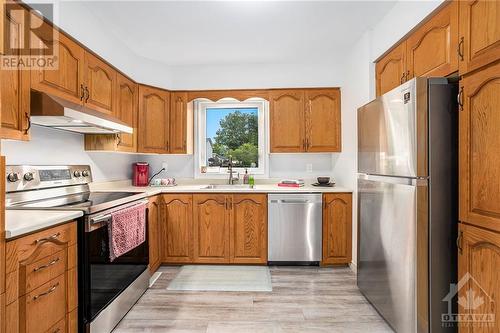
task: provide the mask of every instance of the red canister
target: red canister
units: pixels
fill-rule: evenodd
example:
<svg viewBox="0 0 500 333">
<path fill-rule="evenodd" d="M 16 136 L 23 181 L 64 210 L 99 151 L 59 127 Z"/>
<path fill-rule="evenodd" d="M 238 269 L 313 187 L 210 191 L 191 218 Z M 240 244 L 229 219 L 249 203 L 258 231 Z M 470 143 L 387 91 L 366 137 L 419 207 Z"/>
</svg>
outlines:
<svg viewBox="0 0 500 333">
<path fill-rule="evenodd" d="M 134 186 L 148 186 L 149 176 L 149 164 L 145 162 L 138 162 L 133 164 L 133 177 L 132 182 Z"/>
</svg>

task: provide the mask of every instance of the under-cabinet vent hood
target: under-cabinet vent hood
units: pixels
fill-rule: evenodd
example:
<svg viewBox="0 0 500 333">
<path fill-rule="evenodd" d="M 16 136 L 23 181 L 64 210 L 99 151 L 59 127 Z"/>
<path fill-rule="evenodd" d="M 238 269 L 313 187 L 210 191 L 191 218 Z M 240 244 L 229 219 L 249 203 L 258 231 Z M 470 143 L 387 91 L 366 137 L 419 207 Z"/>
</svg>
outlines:
<svg viewBox="0 0 500 333">
<path fill-rule="evenodd" d="M 79 104 L 70 102 L 61 98 L 43 93 L 37 92 L 31 92 L 31 115 L 30 119 L 32 124 L 85 134 L 111 134 L 123 132 L 124 133 L 133 133 L 133 129 L 124 123 L 113 118 L 85 107 Z"/>
</svg>

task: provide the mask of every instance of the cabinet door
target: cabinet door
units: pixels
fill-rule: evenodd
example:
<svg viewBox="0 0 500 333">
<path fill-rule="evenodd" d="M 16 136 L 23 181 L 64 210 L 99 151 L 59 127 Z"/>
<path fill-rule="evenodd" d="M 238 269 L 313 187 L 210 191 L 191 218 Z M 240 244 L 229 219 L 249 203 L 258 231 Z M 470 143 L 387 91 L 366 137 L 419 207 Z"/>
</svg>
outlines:
<svg viewBox="0 0 500 333">
<path fill-rule="evenodd" d="M 459 1 L 459 14 L 460 42 L 464 44 L 459 45 L 463 57 L 460 57 L 459 66 L 460 74 L 464 74 L 470 71 L 474 70 L 499 59 L 500 55 L 500 1 L 480 0 L 473 1 L 469 0 Z"/>
<path fill-rule="evenodd" d="M 53 40 L 45 40 L 44 43 L 50 44 L 54 44 L 57 51 L 58 57 L 57 68 L 48 70 L 39 69 L 31 71 L 31 88 L 72 102 L 77 104 L 81 104 L 84 96 L 83 76 L 84 68 L 84 49 L 61 32 L 54 32 L 53 36 Z"/>
<path fill-rule="evenodd" d="M 5 184 L 6 177 L 2 177 L 0 180 L 0 294 L 3 294 L 5 291 L 5 283 L 6 265 L 5 258 L 6 253 L 5 244 Z M 0 173 L 5 175 L 5 157 L 0 156 Z M 0 313 L 2 310 L 2 306 L 0 303 Z"/>
<path fill-rule="evenodd" d="M 495 321 L 492 323 L 472 323 L 468 327 L 465 322 L 460 327 L 459 333 L 488 333 L 499 332 L 500 328 L 500 307 L 497 306 L 500 301 L 500 271 L 498 268 L 500 265 L 500 233 L 493 232 L 467 225 L 461 223 L 460 228 L 458 268 L 458 289 L 458 308 L 459 314 L 466 316 L 468 318 L 485 318 L 489 316 Z"/>
<path fill-rule="evenodd" d="M 139 101 L 138 148 L 139 152 L 146 153 L 162 153 L 164 154 L 169 152 L 169 107 L 170 99 L 169 92 L 165 90 L 139 85 Z"/>
<path fill-rule="evenodd" d="M 500 231 L 500 139 L 499 131 L 500 125 L 500 62 L 465 77 L 461 82 L 460 86 L 461 92 L 459 96 L 463 104 L 463 110 L 459 112 L 459 172 L 460 200 L 459 213 L 461 221 L 498 231 Z"/>
<path fill-rule="evenodd" d="M 232 263 L 245 264 L 267 264 L 267 196 L 264 194 L 236 194 L 232 196 L 231 203 L 232 211 L 231 209 L 230 255 Z"/>
<path fill-rule="evenodd" d="M 127 78 L 121 74 L 117 73 L 116 87 L 115 116 L 126 124 L 134 129 L 134 134 L 122 133 L 118 133 L 117 149 L 118 151 L 133 152 L 137 152 L 137 127 L 138 105 L 138 89 L 137 84 Z"/>
<path fill-rule="evenodd" d="M 406 73 L 406 40 L 396 47 L 376 63 L 376 95 L 379 96 L 395 88 L 405 81 Z"/>
<path fill-rule="evenodd" d="M 107 114 L 112 115 L 114 110 L 116 82 L 116 71 L 106 63 L 95 56 L 85 51 L 85 66 L 84 79 L 86 90 L 86 95 L 84 99 L 86 106 L 94 110 Z"/>
<path fill-rule="evenodd" d="M 164 207 L 164 215 L 160 224 L 160 229 L 161 240 L 160 242 L 162 254 L 162 262 L 171 263 L 189 263 L 193 261 L 193 207 L 193 198 L 191 194 L 174 194 L 170 195 L 163 195 Z"/>
<path fill-rule="evenodd" d="M 173 92 L 171 95 L 170 122 L 170 153 L 175 154 L 184 154 L 188 153 L 187 149 L 188 143 L 188 113 L 187 92 Z M 193 126 L 192 121 L 189 125 Z"/>
<path fill-rule="evenodd" d="M 286 152 L 301 152 L 305 151 L 305 121 L 304 94 L 304 90 L 275 90 L 270 92 L 270 147 L 271 153 Z"/>
<path fill-rule="evenodd" d="M 305 95 L 307 113 L 306 118 L 307 129 L 306 134 L 306 147 L 308 152 L 341 152 L 341 125 L 340 102 L 340 89 L 315 89 L 313 90 L 306 90 Z"/>
<path fill-rule="evenodd" d="M 193 218 L 194 226 L 194 262 L 199 263 L 230 263 L 229 224 L 230 207 L 226 196 L 222 194 L 193 194 L 193 210 L 194 214 Z"/>
<path fill-rule="evenodd" d="M 149 199 L 148 208 L 148 234 L 149 256 L 149 269 L 151 273 L 155 272 L 158 268 L 160 264 L 160 256 L 159 233 L 159 224 L 162 218 L 161 213 L 161 196 L 156 196 Z"/>
<path fill-rule="evenodd" d="M 349 264 L 352 259 L 352 193 L 333 193 L 323 195 L 323 251 L 322 265 L 335 264 Z"/>
<path fill-rule="evenodd" d="M 445 7 L 417 30 L 408 37 L 407 42 L 407 54 L 408 56 L 407 67 L 409 74 L 407 80 L 414 77 L 435 77 L 446 76 L 458 70 L 458 54 L 457 50 L 458 42 L 458 1 L 452 1 Z"/>
<path fill-rule="evenodd" d="M 1 138 L 5 139 L 24 140 L 29 140 L 30 114 L 30 71 L 24 70 L 11 69 L 13 70 L 2 69 L 0 72 L 0 84 L 1 134 Z M 8 11 L 5 18 L 6 22 L 10 27 L 10 44 L 13 49 L 16 44 L 20 46 L 21 41 L 24 40 L 23 19 L 20 15 L 15 15 L 20 11 Z M 23 56 L 19 53 L 12 56 Z"/>
</svg>

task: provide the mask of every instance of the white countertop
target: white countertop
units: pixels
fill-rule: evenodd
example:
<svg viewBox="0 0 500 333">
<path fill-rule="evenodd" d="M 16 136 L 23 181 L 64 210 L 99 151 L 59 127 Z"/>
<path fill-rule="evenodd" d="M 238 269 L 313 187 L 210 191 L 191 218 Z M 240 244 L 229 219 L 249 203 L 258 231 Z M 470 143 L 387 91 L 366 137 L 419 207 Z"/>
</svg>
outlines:
<svg viewBox="0 0 500 333">
<path fill-rule="evenodd" d="M 17 237 L 29 233 L 34 232 L 63 223 L 67 222 L 79 217 L 83 216 L 83 212 L 79 211 L 57 211 L 35 210 L 6 210 L 5 217 L 6 217 L 5 226 L 7 239 Z"/>
</svg>

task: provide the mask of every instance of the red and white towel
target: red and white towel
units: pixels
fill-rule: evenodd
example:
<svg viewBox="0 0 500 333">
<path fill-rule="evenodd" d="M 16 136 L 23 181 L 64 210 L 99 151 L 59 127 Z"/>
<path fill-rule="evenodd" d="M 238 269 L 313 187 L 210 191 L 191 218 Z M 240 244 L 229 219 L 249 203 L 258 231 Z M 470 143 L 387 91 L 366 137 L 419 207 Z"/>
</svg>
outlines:
<svg viewBox="0 0 500 333">
<path fill-rule="evenodd" d="M 112 218 L 110 223 L 108 223 L 109 246 L 110 252 L 110 260 L 113 261 L 118 257 L 133 249 L 144 242 L 146 238 L 146 204 L 140 204 L 112 213 Z"/>
</svg>

